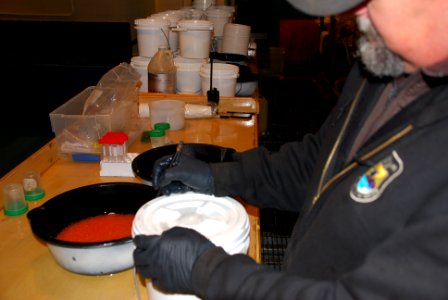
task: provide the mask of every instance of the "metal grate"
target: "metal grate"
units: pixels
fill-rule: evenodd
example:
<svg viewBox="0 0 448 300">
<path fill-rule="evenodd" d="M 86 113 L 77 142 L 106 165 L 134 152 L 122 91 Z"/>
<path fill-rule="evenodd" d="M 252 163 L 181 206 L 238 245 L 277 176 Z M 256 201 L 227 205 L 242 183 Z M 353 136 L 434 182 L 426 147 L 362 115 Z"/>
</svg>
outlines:
<svg viewBox="0 0 448 300">
<path fill-rule="evenodd" d="M 280 270 L 281 268 L 283 259 L 288 242 L 289 236 L 273 232 L 261 232 L 261 240 L 262 246 L 261 250 L 262 256 L 262 263 L 271 267 L 275 270 Z"/>
<path fill-rule="evenodd" d="M 261 247 L 262 263 L 271 267 L 276 270 L 280 270 L 281 269 L 284 256 L 288 243 L 290 235 L 298 215 L 297 213 L 286 212 L 273 209 L 267 209 L 265 208 L 260 210 Z"/>
</svg>

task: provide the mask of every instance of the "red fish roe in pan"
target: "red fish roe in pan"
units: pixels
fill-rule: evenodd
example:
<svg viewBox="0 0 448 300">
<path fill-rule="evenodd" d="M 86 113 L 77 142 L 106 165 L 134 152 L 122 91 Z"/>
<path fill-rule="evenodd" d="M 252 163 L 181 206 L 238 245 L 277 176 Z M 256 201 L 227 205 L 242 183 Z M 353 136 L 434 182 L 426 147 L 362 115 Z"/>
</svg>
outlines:
<svg viewBox="0 0 448 300">
<path fill-rule="evenodd" d="M 72 224 L 62 230 L 57 237 L 60 240 L 72 242 L 103 242 L 127 237 L 131 236 L 132 224 L 134 218 L 134 214 L 109 214 L 105 215 L 101 215 L 90 217 Z"/>
</svg>

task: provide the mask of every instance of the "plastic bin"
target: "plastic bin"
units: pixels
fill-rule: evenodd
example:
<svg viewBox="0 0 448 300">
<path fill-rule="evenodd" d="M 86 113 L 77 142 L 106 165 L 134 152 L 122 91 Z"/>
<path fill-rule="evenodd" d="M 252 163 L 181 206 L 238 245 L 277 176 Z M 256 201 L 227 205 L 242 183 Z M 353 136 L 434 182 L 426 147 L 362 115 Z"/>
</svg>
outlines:
<svg viewBox="0 0 448 300">
<path fill-rule="evenodd" d="M 102 137 L 108 132 L 125 132 L 129 139 L 129 145 L 140 135 L 143 127 L 143 123 L 139 117 L 138 112 L 138 89 L 128 95 L 126 99 L 122 99 L 111 107 L 110 111 L 106 113 L 92 114 L 83 114 L 84 105 L 89 97 L 96 88 L 92 86 L 87 88 L 77 95 L 50 113 L 51 126 L 56 138 L 59 153 L 62 157 L 71 158 L 76 154 L 100 155 L 101 151 L 101 147 L 98 141 Z"/>
</svg>

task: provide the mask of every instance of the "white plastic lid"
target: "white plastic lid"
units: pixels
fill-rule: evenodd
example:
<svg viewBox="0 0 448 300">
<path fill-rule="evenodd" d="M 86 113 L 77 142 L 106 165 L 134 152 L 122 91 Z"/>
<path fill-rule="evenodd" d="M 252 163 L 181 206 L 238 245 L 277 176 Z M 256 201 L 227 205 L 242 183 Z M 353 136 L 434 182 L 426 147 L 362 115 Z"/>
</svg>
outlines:
<svg viewBox="0 0 448 300">
<path fill-rule="evenodd" d="M 147 27 L 154 28 L 169 27 L 170 23 L 170 20 L 165 19 L 156 17 L 156 18 L 149 17 L 147 18 L 137 19 L 134 21 L 137 26 Z"/>
<path fill-rule="evenodd" d="M 234 249 L 247 242 L 249 237 L 250 227 L 248 215 L 245 209 L 239 202 L 232 198 L 228 197 L 217 197 L 210 195 L 189 192 L 182 194 L 173 194 L 169 196 L 163 196 L 153 199 L 142 206 L 137 212 L 133 222 L 132 233 L 133 237 L 140 234 L 150 235 L 153 234 L 159 235 L 164 231 L 176 226 L 191 228 L 199 232 L 212 241 L 215 245 L 223 247 L 229 253 Z"/>
<path fill-rule="evenodd" d="M 177 26 L 177 22 L 183 17 L 179 14 L 175 14 L 167 12 L 162 12 L 160 13 L 156 13 L 151 15 L 150 17 L 153 18 L 157 18 L 166 20 L 170 21 L 170 27 Z"/>
<path fill-rule="evenodd" d="M 213 30 L 213 22 L 206 20 L 180 20 L 178 23 L 179 28 L 194 30 Z"/>
</svg>

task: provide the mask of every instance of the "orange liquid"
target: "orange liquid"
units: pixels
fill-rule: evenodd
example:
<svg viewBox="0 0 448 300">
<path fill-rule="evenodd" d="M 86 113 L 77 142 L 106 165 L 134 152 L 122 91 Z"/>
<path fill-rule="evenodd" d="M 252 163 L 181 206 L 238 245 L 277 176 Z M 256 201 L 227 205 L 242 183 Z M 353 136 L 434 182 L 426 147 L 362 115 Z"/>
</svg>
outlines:
<svg viewBox="0 0 448 300">
<path fill-rule="evenodd" d="M 65 228 L 57 235 L 57 239 L 72 242 L 103 242 L 127 237 L 131 237 L 132 225 L 134 214 L 109 214 L 107 215 L 101 215 L 87 218 L 72 224 Z"/>
</svg>

